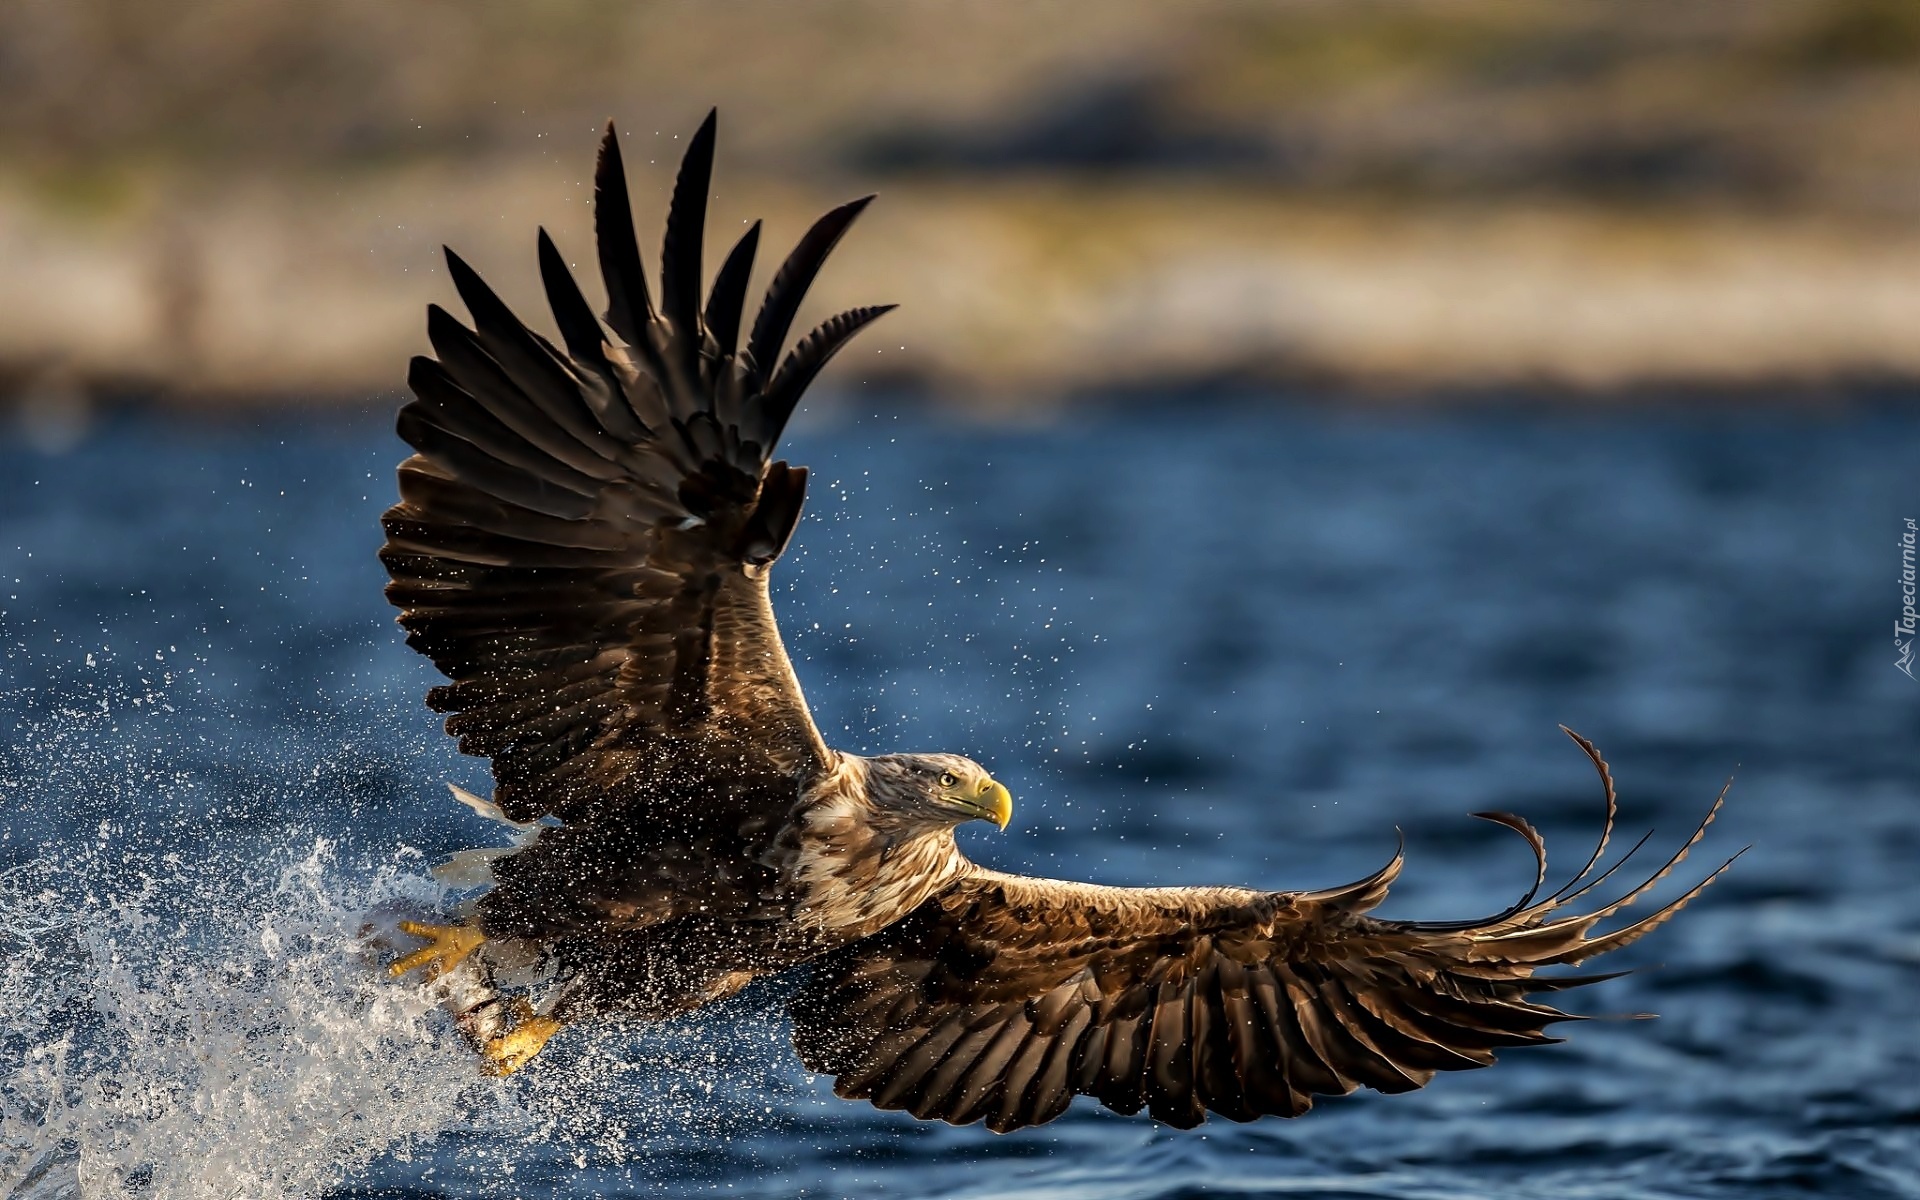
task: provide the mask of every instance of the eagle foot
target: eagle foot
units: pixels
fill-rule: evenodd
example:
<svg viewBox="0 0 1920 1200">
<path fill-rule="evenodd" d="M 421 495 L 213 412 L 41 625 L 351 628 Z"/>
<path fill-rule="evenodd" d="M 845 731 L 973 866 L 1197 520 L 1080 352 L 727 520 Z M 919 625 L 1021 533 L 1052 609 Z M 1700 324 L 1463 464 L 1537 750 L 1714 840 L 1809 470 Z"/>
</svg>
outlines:
<svg viewBox="0 0 1920 1200">
<path fill-rule="evenodd" d="M 402 932 L 428 940 L 430 944 L 398 959 L 387 967 L 390 976 L 397 978 L 425 966 L 427 980 L 437 979 L 457 966 L 486 941 L 485 937 L 476 925 L 433 925 L 412 921 L 400 921 L 398 927 Z"/>
<path fill-rule="evenodd" d="M 481 1048 L 485 1061 L 483 1069 L 486 1074 L 497 1077 L 511 1074 L 530 1062 L 561 1027 L 561 1022 L 551 1017 L 538 1015 L 524 998 L 513 1001 L 514 1027 L 504 1034 L 486 1041 Z"/>
</svg>

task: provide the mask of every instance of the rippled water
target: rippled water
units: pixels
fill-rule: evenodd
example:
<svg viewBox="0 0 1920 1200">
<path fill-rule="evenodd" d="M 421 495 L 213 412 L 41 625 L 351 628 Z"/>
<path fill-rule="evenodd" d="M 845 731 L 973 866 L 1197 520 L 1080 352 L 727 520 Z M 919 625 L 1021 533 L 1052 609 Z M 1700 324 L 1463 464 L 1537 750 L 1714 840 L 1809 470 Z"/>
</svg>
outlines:
<svg viewBox="0 0 1920 1200">
<path fill-rule="evenodd" d="M 418 701 L 433 675 L 395 636 L 373 555 L 398 449 L 378 419 L 236 426 L 120 421 L 58 458 L 0 443 L 0 703 L 11 725 L 0 762 L 0 1189 L 37 1197 L 610 1195 L 1583 1197 L 1920 1196 L 1920 686 L 1893 669 L 1900 521 L 1920 515 L 1920 420 L 1906 411 L 1529 417 L 1501 414 L 1361 417 L 1172 406 L 1012 431 L 895 415 L 820 422 L 793 439 L 817 484 L 777 602 L 822 728 L 848 750 L 953 749 L 979 757 L 1015 790 L 1014 828 L 966 833 L 968 849 L 994 866 L 1107 880 L 1323 886 L 1371 871 L 1405 829 L 1411 865 L 1384 915 L 1463 918 L 1504 905 L 1529 873 L 1517 840 L 1464 814 L 1500 806 L 1535 818 L 1564 870 L 1583 858 L 1600 809 L 1591 773 L 1555 723 L 1588 733 L 1613 760 L 1627 826 L 1678 836 L 1736 770 L 1733 796 L 1695 870 L 1750 842 L 1755 850 L 1678 921 L 1621 957 L 1641 972 L 1571 998 L 1581 1012 L 1662 1017 L 1571 1026 L 1570 1041 L 1404 1095 L 1327 1101 L 1304 1119 L 1178 1132 L 1079 1106 L 1055 1125 L 1001 1138 L 838 1102 L 785 1049 L 778 983 L 752 989 L 721 1012 L 657 1029 L 568 1032 L 522 1077 L 482 1082 L 437 1011 L 377 978 L 355 943 L 361 913 L 383 901 L 431 902 L 430 863 L 491 833 L 445 797 L 443 780 L 485 788 Z"/>
</svg>

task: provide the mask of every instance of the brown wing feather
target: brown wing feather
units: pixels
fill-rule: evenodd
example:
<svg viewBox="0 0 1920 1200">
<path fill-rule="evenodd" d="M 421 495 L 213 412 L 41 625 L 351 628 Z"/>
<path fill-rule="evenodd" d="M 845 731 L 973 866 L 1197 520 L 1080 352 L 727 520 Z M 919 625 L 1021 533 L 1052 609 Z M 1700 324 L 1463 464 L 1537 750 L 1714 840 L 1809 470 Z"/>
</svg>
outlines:
<svg viewBox="0 0 1920 1200">
<path fill-rule="evenodd" d="M 759 419 L 758 368 L 735 357 L 732 333 L 715 340 L 696 310 L 702 214 L 711 150 L 711 117 L 685 166 L 667 238 L 663 311 L 655 312 L 640 268 L 615 135 L 609 126 L 596 183 L 596 225 L 615 335 L 600 328 L 552 244 L 541 235 L 541 268 L 566 351 L 529 330 L 467 265 L 449 253 L 449 266 L 475 327 L 433 308 L 428 327 L 438 359 L 416 359 L 410 381 L 417 398 L 400 412 L 399 434 L 419 452 L 400 466 L 401 502 L 384 515 L 389 594 L 414 645 L 452 679 L 428 696 L 466 752 L 492 758 L 498 804 L 516 821 L 551 814 L 574 820 L 617 811 L 662 779 L 663 763 L 687 763 L 691 744 L 710 748 L 695 759 L 742 781 L 729 795 L 783 795 L 827 758 L 774 623 L 766 575 L 798 524 L 807 473 L 769 459 L 780 430 Z M 757 414 L 751 436 L 742 436 L 741 412 Z M 712 789 L 705 776 L 673 786 Z"/>
<path fill-rule="evenodd" d="M 836 1093 L 957 1123 L 982 1120 L 999 1132 L 1052 1120 L 1080 1093 L 1124 1114 L 1146 1108 L 1156 1119 L 1186 1129 L 1213 1112 L 1233 1120 L 1304 1113 L 1316 1094 L 1344 1094 L 1361 1085 L 1391 1093 L 1422 1087 L 1437 1072 L 1489 1065 L 1501 1047 L 1551 1042 L 1547 1027 L 1570 1016 L 1528 997 L 1605 977 L 1538 978 L 1538 968 L 1574 963 L 1629 943 L 1672 914 L 1726 867 L 1639 923 L 1596 938 L 1589 931 L 1618 904 L 1575 918 L 1550 920 L 1554 899 L 1474 923 L 1411 924 L 1368 917 L 1399 869 L 1398 854 L 1386 870 L 1352 886 L 1305 894 L 1223 888 L 1127 889 L 1017 877 L 976 869 L 899 923 L 822 961 L 793 1003 L 796 1045 L 809 1069 L 836 1076 Z M 1626 899 L 1636 898 L 1684 855 L 1686 848 Z M 1530 826 L 1509 823 L 1538 847 Z M 1605 765 L 1583 740 L 1605 779 Z"/>
</svg>

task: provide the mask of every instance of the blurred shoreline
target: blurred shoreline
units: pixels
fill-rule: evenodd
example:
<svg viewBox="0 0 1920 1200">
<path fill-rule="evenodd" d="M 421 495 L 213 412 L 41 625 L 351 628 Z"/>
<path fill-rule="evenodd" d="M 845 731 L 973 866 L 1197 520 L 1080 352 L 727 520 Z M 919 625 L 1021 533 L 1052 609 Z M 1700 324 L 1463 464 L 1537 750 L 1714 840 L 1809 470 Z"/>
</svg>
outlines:
<svg viewBox="0 0 1920 1200">
<path fill-rule="evenodd" d="M 1791 216 L 1623 212 L 1584 206 L 1465 204 L 1410 209 L 1371 201 L 1332 202 L 1189 184 L 1115 186 L 1005 179 L 940 187 L 895 180 L 840 250 L 809 302 L 810 317 L 867 301 L 903 305 L 834 365 L 832 380 L 1010 409 L 1095 396 L 1209 388 L 1312 387 L 1362 402 L 1525 389 L 1557 403 L 1597 403 L 1649 389 L 1821 397 L 1862 385 L 1900 389 L 1920 382 L 1920 231 L 1877 222 L 1852 228 Z M 582 174 L 592 150 L 584 136 L 565 173 L 541 162 L 491 172 L 426 167 L 313 185 L 263 178 L 184 202 L 137 198 L 108 218 L 52 214 L 0 181 L 0 251 L 12 266 L 0 279 L 0 391 L 16 406 L 81 396 L 200 410 L 347 402 L 400 386 L 409 354 L 428 352 L 422 327 L 428 302 L 459 308 L 438 253 L 441 240 L 459 249 L 536 328 L 549 326 L 535 271 L 532 232 L 545 224 L 596 295 Z M 708 236 L 718 249 L 750 214 L 766 214 L 772 242 L 790 241 L 843 192 L 748 180 L 718 194 Z M 658 226 L 663 174 L 642 192 L 641 227 Z"/>
<path fill-rule="evenodd" d="M 96 404 L 223 412 L 354 404 L 398 391 L 433 301 L 458 309 L 438 248 L 452 244 L 537 328 L 547 325 L 535 269 L 534 229 L 547 226 L 593 296 L 589 175 L 602 114 L 619 113 L 643 245 L 656 244 L 680 139 L 712 102 L 723 112 L 708 265 L 751 218 L 768 220 L 760 279 L 818 212 L 855 194 L 881 195 L 816 285 L 803 321 L 874 301 L 903 306 L 848 349 L 827 380 L 1002 415 L 1064 403 L 1210 390 L 1309 390 L 1344 403 L 1443 403 L 1523 392 L 1540 404 L 1607 404 L 1658 393 L 1825 403 L 1852 393 L 1920 394 L 1920 25 L 1912 0 L 1681 0 L 1652 9 L 1590 0 L 1521 7 L 1497 0 L 1061 1 L 1038 6 L 863 0 L 626 6 L 344 2 L 332 16 L 260 0 L 201 0 L 170 13 L 123 0 L 31 0 L 0 13 L 0 407 L 50 416 Z"/>
</svg>

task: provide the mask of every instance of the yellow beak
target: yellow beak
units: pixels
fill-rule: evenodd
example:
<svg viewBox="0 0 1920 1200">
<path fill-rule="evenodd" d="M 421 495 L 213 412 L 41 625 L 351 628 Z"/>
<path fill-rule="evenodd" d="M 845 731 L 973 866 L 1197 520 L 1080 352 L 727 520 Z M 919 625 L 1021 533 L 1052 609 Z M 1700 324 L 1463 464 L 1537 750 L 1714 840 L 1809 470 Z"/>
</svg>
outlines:
<svg viewBox="0 0 1920 1200">
<path fill-rule="evenodd" d="M 1003 832 L 1010 821 L 1012 813 L 1012 801 L 1009 791 L 997 781 L 989 779 L 983 782 L 977 801 L 985 819 L 992 820 Z"/>
</svg>

